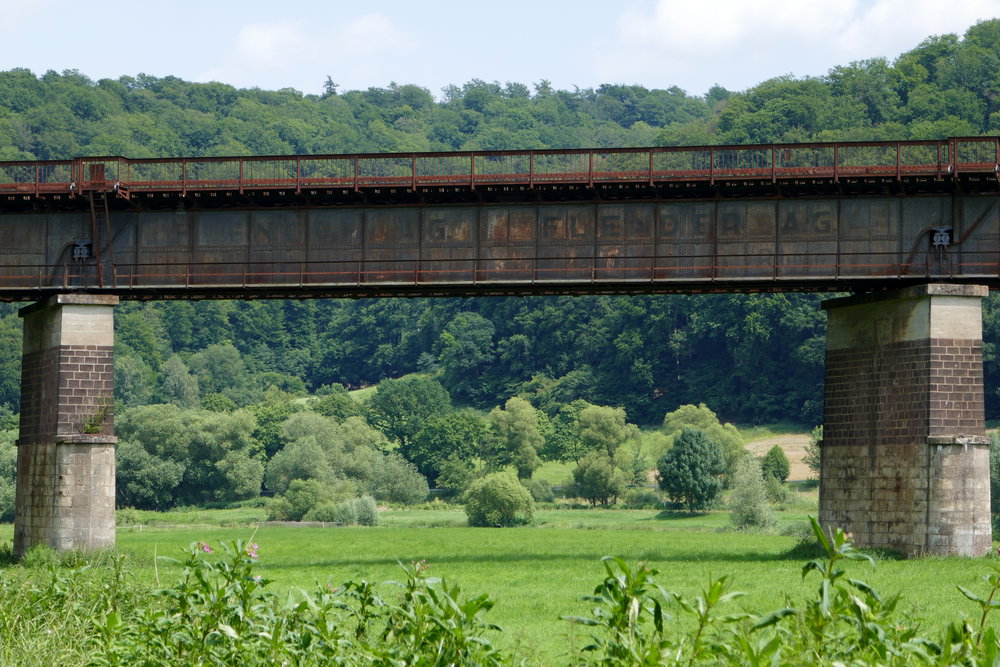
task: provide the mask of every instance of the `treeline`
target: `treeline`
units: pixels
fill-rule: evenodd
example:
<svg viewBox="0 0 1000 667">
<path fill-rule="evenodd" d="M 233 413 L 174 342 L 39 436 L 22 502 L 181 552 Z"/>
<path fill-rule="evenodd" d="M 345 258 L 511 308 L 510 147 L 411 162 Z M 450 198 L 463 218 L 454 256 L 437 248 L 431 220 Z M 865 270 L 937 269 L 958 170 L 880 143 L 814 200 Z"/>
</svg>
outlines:
<svg viewBox="0 0 1000 667">
<path fill-rule="evenodd" d="M 341 92 L 329 78 L 321 95 L 305 95 L 291 88 L 274 91 L 242 89 L 219 83 L 191 83 L 175 77 L 130 76 L 94 81 L 76 70 L 36 74 L 21 68 L 0 73 L 0 159 L 62 159 L 82 155 L 122 155 L 134 158 L 191 155 L 247 155 L 478 149 L 513 149 L 838 140 L 895 140 L 971 135 L 1000 130 L 1000 20 L 993 19 L 970 27 L 963 37 L 951 34 L 930 37 L 894 60 L 875 58 L 832 68 L 826 76 L 810 78 L 777 77 L 740 93 L 714 87 L 704 96 L 693 96 L 678 88 L 648 89 L 642 86 L 609 84 L 571 91 L 554 89 L 544 80 L 533 84 L 474 81 L 445 88 L 438 99 L 423 86 L 408 84 Z"/>
</svg>

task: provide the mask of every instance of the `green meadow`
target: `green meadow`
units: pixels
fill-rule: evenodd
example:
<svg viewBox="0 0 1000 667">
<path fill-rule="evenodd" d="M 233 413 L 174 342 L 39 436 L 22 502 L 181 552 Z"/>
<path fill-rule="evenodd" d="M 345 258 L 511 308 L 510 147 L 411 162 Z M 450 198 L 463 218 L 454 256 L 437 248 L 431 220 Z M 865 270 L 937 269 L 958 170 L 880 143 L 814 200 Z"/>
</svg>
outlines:
<svg viewBox="0 0 1000 667">
<path fill-rule="evenodd" d="M 504 629 L 493 642 L 516 651 L 534 665 L 565 661 L 571 648 L 586 641 L 586 629 L 561 619 L 566 615 L 587 615 L 591 608 L 579 598 L 590 593 L 605 575 L 600 559 L 611 554 L 632 563 L 645 562 L 660 572 L 655 579 L 667 590 L 692 597 L 713 577 L 730 575 L 733 589 L 747 594 L 731 603 L 732 610 L 762 613 L 787 606 L 798 606 L 817 591 L 815 575 L 802 579 L 802 565 L 811 555 L 796 535 L 736 533 L 728 530 L 725 512 L 694 514 L 651 510 L 567 509 L 539 510 L 533 526 L 501 529 L 466 528 L 463 511 L 445 506 L 439 509 L 385 510 L 379 527 L 345 527 L 256 523 L 262 516 L 261 509 L 211 510 L 142 515 L 143 524 L 119 527 L 118 550 L 126 555 L 129 569 L 144 587 L 166 586 L 177 580 L 179 569 L 161 556 L 176 556 L 191 542 L 217 543 L 241 539 L 260 544 L 258 574 L 273 582 L 269 588 L 281 594 L 298 587 L 307 590 L 360 580 L 389 582 L 402 576 L 401 564 L 426 559 L 431 574 L 461 585 L 464 594 L 487 593 L 497 601 L 487 619 Z M 976 609 L 955 588 L 959 585 L 978 591 L 994 560 L 930 558 L 905 561 L 881 558 L 875 564 L 849 563 L 849 576 L 867 581 L 884 595 L 902 593 L 904 608 L 935 630 L 958 618 L 976 616 Z M 800 534 L 807 520 L 810 493 L 780 515 L 778 532 Z M 11 526 L 0 526 L 0 541 L 12 539 Z M 391 595 L 390 583 L 383 583 L 384 593 Z"/>
</svg>

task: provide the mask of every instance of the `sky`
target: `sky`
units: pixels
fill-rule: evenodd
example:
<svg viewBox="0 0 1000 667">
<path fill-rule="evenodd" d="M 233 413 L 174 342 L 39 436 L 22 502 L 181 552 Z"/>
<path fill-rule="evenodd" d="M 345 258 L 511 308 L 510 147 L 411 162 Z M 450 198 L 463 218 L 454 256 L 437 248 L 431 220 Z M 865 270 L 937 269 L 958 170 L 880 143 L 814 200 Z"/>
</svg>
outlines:
<svg viewBox="0 0 1000 667">
<path fill-rule="evenodd" d="M 834 66 L 876 57 L 894 58 L 932 35 L 959 34 L 980 20 L 1000 17 L 1000 0 L 641 0 L 430 0 L 416 1 L 268 0 L 135 0 L 123 3 L 92 3 L 62 0 L 0 0 L 0 71 L 22 66 L 37 73 L 75 69 L 95 80 L 142 73 L 159 77 L 173 75 L 192 82 L 219 81 L 243 88 L 293 88 L 307 94 L 320 94 L 328 75 L 342 91 L 400 84 L 419 84 L 440 99 L 442 88 L 476 79 L 533 85 L 546 80 L 556 89 L 593 88 L 603 83 L 638 84 L 652 89 L 676 86 L 698 96 L 717 84 L 736 92 L 778 75 L 823 76 Z"/>
</svg>

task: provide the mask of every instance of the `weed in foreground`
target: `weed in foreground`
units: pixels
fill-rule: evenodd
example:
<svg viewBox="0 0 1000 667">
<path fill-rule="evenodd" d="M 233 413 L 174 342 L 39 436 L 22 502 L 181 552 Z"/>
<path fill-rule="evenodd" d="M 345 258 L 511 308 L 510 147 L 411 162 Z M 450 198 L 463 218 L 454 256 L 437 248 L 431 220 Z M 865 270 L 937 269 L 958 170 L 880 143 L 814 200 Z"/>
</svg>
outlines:
<svg viewBox="0 0 1000 667">
<path fill-rule="evenodd" d="M 258 545 L 237 540 L 216 549 L 203 542 L 192 543 L 178 563 L 183 570 L 177 584 L 150 595 L 135 586 L 121 557 L 95 562 L 37 563 L 34 569 L 10 568 L 0 572 L 0 663 L 16 665 L 165 665 L 184 664 L 505 665 L 528 661 L 494 647 L 489 639 L 501 630 L 484 619 L 494 603 L 487 595 L 463 596 L 459 588 L 432 576 L 423 560 L 403 567 L 404 576 L 390 588 L 361 580 L 278 596 L 267 589 L 270 582 L 254 573 L 260 552 Z M 655 581 L 657 571 L 644 565 L 631 566 L 619 558 L 604 558 L 605 578 L 585 600 L 592 606 L 589 614 L 566 619 L 587 629 L 592 637 L 584 648 L 566 652 L 567 663 L 575 665 L 815 664 L 820 665 L 995 664 L 1000 654 L 989 616 L 1000 604 L 1000 567 L 985 577 L 985 594 L 960 587 L 961 593 L 979 608 L 975 619 L 957 621 L 933 638 L 903 609 L 900 595 L 884 598 L 865 582 L 848 576 L 844 564 L 853 560 L 875 564 L 870 555 L 855 549 L 842 530 L 824 533 L 814 519 L 809 520 L 820 551 L 802 567 L 802 577 L 818 580 L 815 596 L 758 616 L 733 602 L 742 595 L 731 590 L 729 577 L 711 578 L 700 592 L 691 598 L 668 592 Z"/>
</svg>

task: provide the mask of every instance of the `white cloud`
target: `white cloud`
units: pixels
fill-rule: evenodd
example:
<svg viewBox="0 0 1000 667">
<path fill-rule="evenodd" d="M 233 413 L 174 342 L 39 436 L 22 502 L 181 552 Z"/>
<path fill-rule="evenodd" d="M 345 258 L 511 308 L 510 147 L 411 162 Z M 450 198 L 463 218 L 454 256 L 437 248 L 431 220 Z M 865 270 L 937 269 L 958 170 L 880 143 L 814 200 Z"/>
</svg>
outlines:
<svg viewBox="0 0 1000 667">
<path fill-rule="evenodd" d="M 360 81 L 372 82 L 363 86 L 376 85 L 379 76 L 387 74 L 391 61 L 415 47 L 415 41 L 384 15 L 369 13 L 338 26 L 322 24 L 311 25 L 301 21 L 282 21 L 248 24 L 241 27 L 235 36 L 230 55 L 217 66 L 197 76 L 199 80 L 221 80 L 244 86 L 258 86 L 269 88 L 301 86 L 303 81 L 313 82 L 302 92 L 318 92 L 326 75 L 332 75 L 335 80 L 350 87 L 361 87 Z"/>
<path fill-rule="evenodd" d="M 773 76 L 789 73 L 799 76 L 822 75 L 835 65 L 873 57 L 893 58 L 930 35 L 963 31 L 978 20 L 993 17 L 1000 9 L 996 0 L 964 0 L 960 3 L 944 3 L 939 0 L 705 0 L 658 0 L 624 10 L 617 25 L 617 39 L 594 67 L 602 79 L 615 81 L 646 80 L 658 76 L 662 79 L 657 85 L 678 85 L 694 93 L 704 92 L 713 80 L 731 89 L 741 90 Z"/>
<path fill-rule="evenodd" d="M 302 25 L 296 22 L 281 21 L 273 24 L 254 24 L 243 26 L 236 37 L 236 54 L 239 62 L 258 68 L 274 69 L 287 67 L 301 53 L 300 48 L 310 42 L 311 38 Z"/>
</svg>

